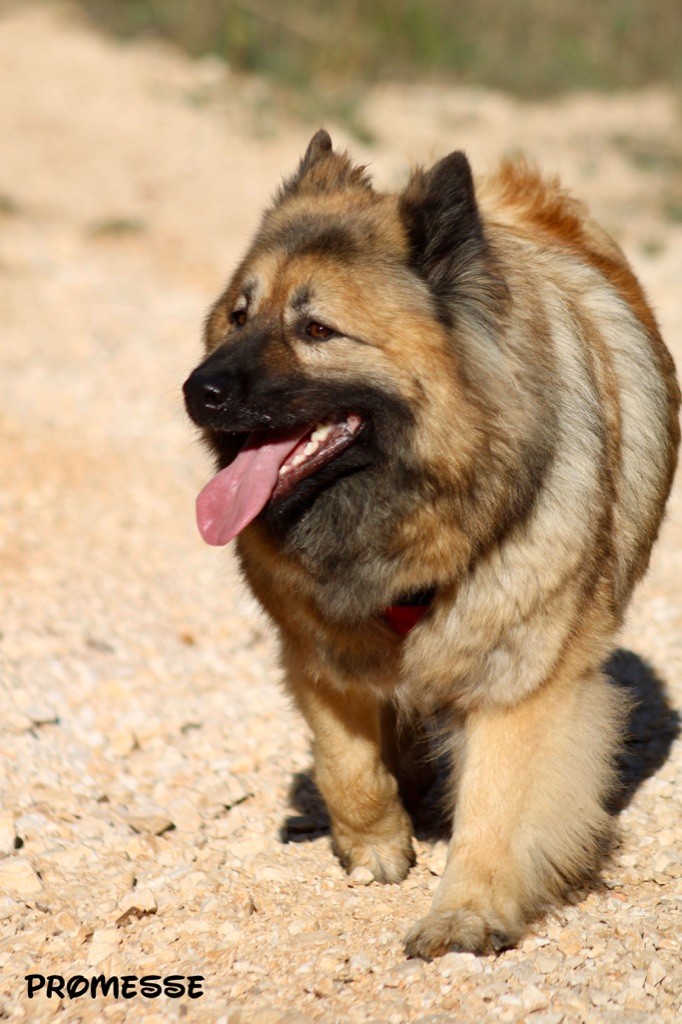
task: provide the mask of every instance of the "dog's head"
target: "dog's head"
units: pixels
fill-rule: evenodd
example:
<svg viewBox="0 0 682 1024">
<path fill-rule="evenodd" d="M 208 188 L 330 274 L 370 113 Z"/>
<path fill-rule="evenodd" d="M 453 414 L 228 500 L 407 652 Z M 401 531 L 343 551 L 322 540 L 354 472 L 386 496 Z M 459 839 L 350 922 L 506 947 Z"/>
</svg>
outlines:
<svg viewBox="0 0 682 1024">
<path fill-rule="evenodd" d="M 214 450 L 221 471 L 200 495 L 197 514 L 204 538 L 223 545 L 255 518 L 289 545 L 312 541 L 318 519 L 329 536 L 348 537 L 359 528 L 388 530 L 446 476 L 465 474 L 475 455 L 481 408 L 472 391 L 456 340 L 466 334 L 494 334 L 506 296 L 482 229 L 469 164 L 461 152 L 452 153 L 428 172 L 416 171 L 400 196 L 376 193 L 363 167 L 354 166 L 347 155 L 334 152 L 329 136 L 323 129 L 313 137 L 295 175 L 285 182 L 263 220 L 252 246 L 208 316 L 205 334 L 206 358 L 184 384 L 187 410 Z"/>
</svg>

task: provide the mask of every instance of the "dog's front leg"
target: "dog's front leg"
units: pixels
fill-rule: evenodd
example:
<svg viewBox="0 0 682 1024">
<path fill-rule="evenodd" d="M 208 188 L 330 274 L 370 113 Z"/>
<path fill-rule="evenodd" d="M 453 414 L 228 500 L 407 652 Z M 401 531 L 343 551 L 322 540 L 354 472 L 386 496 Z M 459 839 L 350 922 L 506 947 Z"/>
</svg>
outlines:
<svg viewBox="0 0 682 1024">
<path fill-rule="evenodd" d="M 534 917 L 565 895 L 566 889 L 581 882 L 596 864 L 612 823 L 603 803 L 613 779 L 613 760 L 626 709 L 622 697 L 596 669 L 579 678 L 550 681 L 517 705 L 481 708 L 463 718 L 456 733 L 454 756 L 457 778 L 453 832 L 446 869 L 429 914 L 412 929 L 406 941 L 408 955 L 430 958 L 454 950 L 494 952 L 515 944 Z"/>
<path fill-rule="evenodd" d="M 340 693 L 290 673 L 287 684 L 313 733 L 316 783 L 325 801 L 331 818 L 334 846 L 344 866 L 349 872 L 359 866 L 367 867 L 377 881 L 391 883 L 403 880 L 414 861 L 410 820 L 399 799 L 396 780 L 382 761 L 381 713 L 380 702 L 374 697 L 356 690 Z"/>
</svg>

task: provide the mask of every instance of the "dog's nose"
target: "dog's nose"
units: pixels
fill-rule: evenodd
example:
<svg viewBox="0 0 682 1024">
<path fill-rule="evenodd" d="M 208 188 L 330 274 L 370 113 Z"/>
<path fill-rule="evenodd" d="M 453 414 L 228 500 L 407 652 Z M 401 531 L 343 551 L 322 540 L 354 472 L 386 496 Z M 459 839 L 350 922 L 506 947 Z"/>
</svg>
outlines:
<svg viewBox="0 0 682 1024">
<path fill-rule="evenodd" d="M 194 421 L 201 422 L 209 414 L 219 411 L 224 405 L 227 398 L 227 382 L 216 378 L 214 374 L 208 375 L 199 367 L 190 376 L 183 385 L 183 392 L 188 413 Z"/>
</svg>

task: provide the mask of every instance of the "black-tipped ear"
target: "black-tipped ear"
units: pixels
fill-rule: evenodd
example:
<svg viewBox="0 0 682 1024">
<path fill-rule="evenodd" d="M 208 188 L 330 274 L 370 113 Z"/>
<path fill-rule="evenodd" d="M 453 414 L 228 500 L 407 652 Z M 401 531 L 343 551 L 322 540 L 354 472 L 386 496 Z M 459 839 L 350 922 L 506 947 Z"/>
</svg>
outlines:
<svg viewBox="0 0 682 1024">
<path fill-rule="evenodd" d="M 426 279 L 442 310 L 452 309 L 466 300 L 481 302 L 489 311 L 494 295 L 502 301 L 507 289 L 499 276 L 486 239 L 482 220 L 479 212 L 470 165 L 464 153 L 457 150 L 442 159 L 428 171 L 416 170 L 399 200 L 399 210 L 408 234 L 412 264 Z"/>
<path fill-rule="evenodd" d="M 299 165 L 298 176 L 301 177 L 323 156 L 332 152 L 333 148 L 331 137 L 325 128 L 320 128 L 311 139 L 304 155 Z"/>
<path fill-rule="evenodd" d="M 277 197 L 280 201 L 296 192 L 299 188 L 303 180 L 321 159 L 334 153 L 330 135 L 324 128 L 320 128 L 312 137 L 295 173 L 284 181 Z"/>
<path fill-rule="evenodd" d="M 312 138 L 302 159 L 294 175 L 284 181 L 276 199 L 276 203 L 283 201 L 297 193 L 322 194 L 345 189 L 362 190 L 372 192 L 371 183 L 363 167 L 354 165 L 347 152 L 334 152 L 331 139 L 326 129 L 319 129 Z"/>
<path fill-rule="evenodd" d="M 414 262 L 427 278 L 444 269 L 441 264 L 451 258 L 453 250 L 478 238 L 483 242 L 483 230 L 476 201 L 473 180 L 469 163 L 463 151 L 456 151 L 441 160 L 427 172 L 420 170 L 414 172 L 400 200 L 400 211 L 407 228 Z"/>
</svg>

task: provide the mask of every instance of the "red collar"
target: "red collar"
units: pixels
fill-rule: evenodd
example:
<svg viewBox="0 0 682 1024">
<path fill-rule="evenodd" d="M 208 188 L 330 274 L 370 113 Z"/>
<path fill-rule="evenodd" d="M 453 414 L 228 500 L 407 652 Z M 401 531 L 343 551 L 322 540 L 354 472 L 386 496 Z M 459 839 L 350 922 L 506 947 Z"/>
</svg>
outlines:
<svg viewBox="0 0 682 1024">
<path fill-rule="evenodd" d="M 402 636 L 407 635 L 429 610 L 430 605 L 398 605 L 390 606 L 384 610 L 384 618 L 389 627 L 395 632 Z"/>
</svg>

